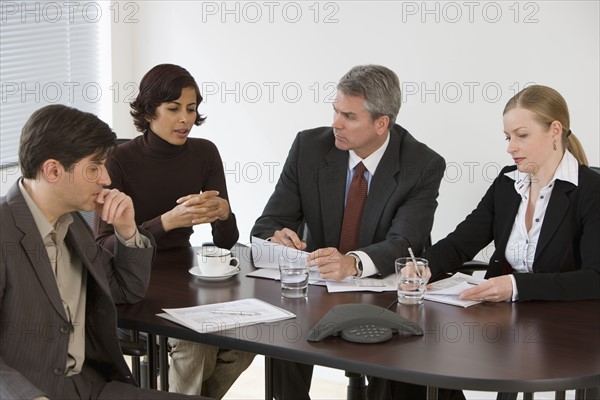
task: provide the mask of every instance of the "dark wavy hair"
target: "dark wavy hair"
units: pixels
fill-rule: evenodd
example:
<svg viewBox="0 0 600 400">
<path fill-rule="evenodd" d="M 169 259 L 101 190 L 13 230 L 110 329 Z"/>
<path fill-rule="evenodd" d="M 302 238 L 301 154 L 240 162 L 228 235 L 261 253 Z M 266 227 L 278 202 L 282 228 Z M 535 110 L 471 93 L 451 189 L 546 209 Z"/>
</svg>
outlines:
<svg viewBox="0 0 600 400">
<path fill-rule="evenodd" d="M 187 70 L 177 65 L 171 64 L 159 64 L 147 72 L 142 79 L 140 83 L 139 92 L 135 100 L 130 103 L 131 111 L 130 113 L 134 120 L 134 124 L 139 132 L 145 132 L 150 129 L 148 119 L 155 117 L 157 107 L 162 103 L 174 101 L 180 97 L 183 89 L 190 87 L 196 91 L 196 119 L 194 123 L 197 126 L 201 125 L 206 118 L 197 112 L 198 107 L 203 100 L 198 86 L 195 80 Z"/>
<path fill-rule="evenodd" d="M 91 113 L 84 112 L 64 105 L 56 104 L 46 106 L 34 112 L 23 127 L 20 139 L 19 154 L 19 159 L 21 171 L 24 178 L 29 179 L 35 179 L 44 162 L 49 159 L 56 159 L 68 172 L 80 160 L 91 155 L 98 161 L 106 159 L 116 147 L 116 135 L 107 124 Z"/>
</svg>

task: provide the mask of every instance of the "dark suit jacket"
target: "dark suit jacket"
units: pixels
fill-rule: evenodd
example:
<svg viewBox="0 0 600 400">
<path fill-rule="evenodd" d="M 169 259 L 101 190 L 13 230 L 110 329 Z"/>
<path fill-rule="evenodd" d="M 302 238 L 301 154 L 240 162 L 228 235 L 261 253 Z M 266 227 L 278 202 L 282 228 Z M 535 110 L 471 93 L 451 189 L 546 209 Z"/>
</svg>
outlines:
<svg viewBox="0 0 600 400">
<path fill-rule="evenodd" d="M 358 250 L 366 252 L 371 258 L 382 275 L 388 275 L 394 272 L 394 259 L 408 254 L 407 249 L 410 245 L 418 255 L 426 245 L 432 226 L 440 183 L 445 169 L 445 160 L 425 145 L 417 141 L 402 127 L 395 124 L 390 132 L 390 141 L 372 179 L 362 219 Z M 309 251 L 325 247 L 338 247 L 344 209 L 344 201 L 349 152 L 336 149 L 332 127 L 323 127 L 300 132 L 295 139 L 274 192 L 252 230 L 252 235 L 263 238 L 271 237 L 275 231 L 285 227 L 296 230 L 305 222 L 311 235 L 307 245 Z"/>
<path fill-rule="evenodd" d="M 28 207 L 16 183 L 5 197 L 0 198 L 0 218 L 2 225 L 0 263 L 0 377 L 0 399 L 30 399 L 44 394 L 52 399 L 59 398 L 65 378 L 68 345 L 71 328 L 63 306 L 57 285 L 44 244 Z M 123 357 L 116 334 L 116 309 L 114 303 L 132 303 L 142 299 L 148 286 L 155 247 L 144 249 L 133 249 L 119 244 L 114 257 L 95 242 L 92 232 L 79 213 L 72 213 L 74 220 L 70 226 L 65 241 L 81 259 L 87 271 L 87 281 L 85 343 L 85 361 L 82 370 L 93 369 L 107 380 L 116 380 L 133 383 L 129 369 Z"/>
<path fill-rule="evenodd" d="M 514 273 L 520 300 L 571 300 L 600 298 L 600 175 L 584 166 L 580 166 L 578 186 L 558 179 L 555 183 L 544 219 L 533 262 L 533 273 Z M 505 259 L 505 252 L 521 199 L 514 188 L 514 181 L 503 174 L 517 168 L 513 165 L 502 170 L 477 207 L 452 233 L 426 251 L 423 257 L 428 258 L 433 277 L 459 269 L 463 262 L 471 260 L 476 254 L 493 240 L 496 250 L 491 258 L 487 276 L 491 277 L 509 273 L 513 270 Z"/>
</svg>

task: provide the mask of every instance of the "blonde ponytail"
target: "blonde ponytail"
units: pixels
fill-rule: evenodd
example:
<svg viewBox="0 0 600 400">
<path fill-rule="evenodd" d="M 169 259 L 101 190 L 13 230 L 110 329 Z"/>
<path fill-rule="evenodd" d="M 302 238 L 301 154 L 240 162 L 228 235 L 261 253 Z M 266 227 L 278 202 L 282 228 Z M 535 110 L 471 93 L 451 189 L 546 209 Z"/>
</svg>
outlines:
<svg viewBox="0 0 600 400">
<path fill-rule="evenodd" d="M 563 145 L 577 160 L 580 165 L 590 166 L 589 164 L 581 143 L 575 135 L 570 131 L 565 135 L 563 132 L 563 137 L 562 139 Z"/>
</svg>

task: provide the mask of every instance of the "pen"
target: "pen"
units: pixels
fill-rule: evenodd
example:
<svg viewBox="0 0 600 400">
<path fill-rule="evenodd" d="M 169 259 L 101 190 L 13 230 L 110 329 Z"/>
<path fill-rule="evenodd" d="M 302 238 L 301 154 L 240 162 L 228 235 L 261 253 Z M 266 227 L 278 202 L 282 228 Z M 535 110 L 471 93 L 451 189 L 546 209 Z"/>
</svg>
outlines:
<svg viewBox="0 0 600 400">
<path fill-rule="evenodd" d="M 306 243 L 306 242 L 308 238 L 309 231 L 308 230 L 308 226 L 306 222 L 304 225 L 304 226 L 302 238 L 302 242 Z"/>
<path fill-rule="evenodd" d="M 412 248 L 409 245 L 408 250 L 408 251 L 412 260 L 416 273 L 419 278 L 421 278 L 421 274 L 418 267 L 416 259 L 413 252 Z"/>
<path fill-rule="evenodd" d="M 482 282 L 477 283 L 475 282 L 471 282 L 467 281 L 467 284 L 471 285 L 475 285 L 476 286 L 480 284 Z"/>
<path fill-rule="evenodd" d="M 261 313 L 252 312 L 248 311 L 243 311 L 225 310 L 214 310 L 210 312 L 214 314 L 219 314 L 238 315 L 243 315 L 247 316 L 258 315 Z"/>
</svg>

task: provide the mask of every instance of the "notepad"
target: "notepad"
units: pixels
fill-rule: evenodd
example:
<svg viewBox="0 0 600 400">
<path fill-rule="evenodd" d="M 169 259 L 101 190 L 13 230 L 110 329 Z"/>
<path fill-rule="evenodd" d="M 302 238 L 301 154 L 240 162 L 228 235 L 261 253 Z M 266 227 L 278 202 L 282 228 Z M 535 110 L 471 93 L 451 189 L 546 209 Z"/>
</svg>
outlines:
<svg viewBox="0 0 600 400">
<path fill-rule="evenodd" d="M 252 243 L 251 247 L 252 255 L 252 260 L 255 267 L 260 268 L 265 268 L 278 270 L 279 256 L 284 255 L 292 259 L 307 257 L 309 253 L 282 245 L 274 242 L 269 241 L 256 237 L 252 237 Z"/>
<path fill-rule="evenodd" d="M 252 258 L 254 266 L 258 269 L 247 274 L 247 277 L 263 278 L 275 280 L 280 280 L 279 265 L 278 267 L 279 256 L 283 254 L 291 258 L 302 257 L 308 257 L 308 252 L 303 251 L 291 248 L 269 241 L 256 237 L 252 237 Z M 317 268 L 311 268 L 309 275 L 309 284 L 314 285 L 325 285 L 325 281 L 321 278 Z"/>
<path fill-rule="evenodd" d="M 469 289 L 474 284 L 478 284 L 484 282 L 485 280 L 473 277 L 473 276 L 457 272 L 453 276 L 433 283 L 429 285 L 424 297 L 427 300 L 465 307 L 465 308 L 482 302 L 483 301 L 465 300 L 461 300 L 458 296 L 465 290 Z"/>
<path fill-rule="evenodd" d="M 191 307 L 164 309 L 165 313 L 160 313 L 156 315 L 194 330 L 201 333 L 206 333 L 236 328 L 261 323 L 265 323 L 288 319 L 295 318 L 295 314 L 255 298 L 254 298 Z"/>
<path fill-rule="evenodd" d="M 391 291 L 397 291 L 396 275 L 394 274 L 383 279 L 371 278 L 363 278 L 359 279 L 354 277 L 348 277 L 340 281 L 327 281 L 326 284 L 329 293 L 364 291 L 378 292 Z"/>
</svg>

